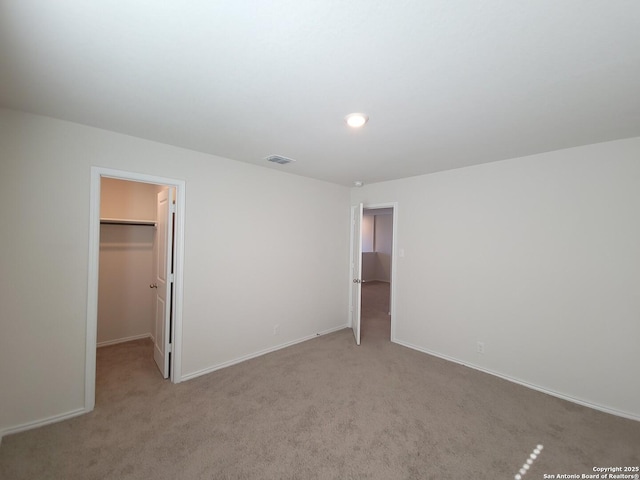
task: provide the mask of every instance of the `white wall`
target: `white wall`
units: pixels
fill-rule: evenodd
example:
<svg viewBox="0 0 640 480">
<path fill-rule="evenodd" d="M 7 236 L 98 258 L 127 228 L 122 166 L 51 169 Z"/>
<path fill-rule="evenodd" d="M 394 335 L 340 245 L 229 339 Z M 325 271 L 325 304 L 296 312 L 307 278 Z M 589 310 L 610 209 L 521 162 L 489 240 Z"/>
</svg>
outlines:
<svg viewBox="0 0 640 480">
<path fill-rule="evenodd" d="M 391 264 L 392 242 L 393 218 L 391 209 L 365 209 L 362 221 L 362 274 L 363 281 L 381 281 L 390 282 L 391 278 Z"/>
<path fill-rule="evenodd" d="M 398 201 L 398 246 L 406 255 L 398 258 L 396 293 L 396 341 L 619 413 L 640 419 L 640 383 L 638 377 L 638 344 L 640 329 L 640 138 L 632 138 L 372 185 L 352 190 L 352 203 L 373 204 Z M 485 342 L 485 354 L 476 353 L 477 341 Z"/>
<path fill-rule="evenodd" d="M 143 220 L 156 221 L 156 216 L 157 192 L 165 187 L 157 185 L 109 178 L 103 178 L 101 181 L 101 195 L 100 214 L 101 218 L 111 218 L 133 220 Z"/>
<path fill-rule="evenodd" d="M 376 266 L 378 262 L 377 255 L 374 250 L 374 237 L 375 231 L 374 227 L 375 217 L 365 212 L 362 219 L 361 229 L 362 245 L 362 274 L 361 276 L 363 281 L 371 281 L 376 279 Z"/>
<path fill-rule="evenodd" d="M 141 336 L 152 336 L 155 308 L 155 292 L 148 287 L 154 280 L 154 262 L 153 249 L 155 237 L 155 230 L 154 226 L 102 224 L 100 230 L 100 245 L 97 340 L 98 344 L 109 344 Z M 158 185 L 104 178 L 101 182 L 101 218 L 112 218 L 130 220 L 144 220 L 155 221 Z"/>
<path fill-rule="evenodd" d="M 378 280 L 387 282 L 391 282 L 391 269 L 393 220 L 393 216 L 389 214 L 383 214 L 379 215 L 375 215 L 375 249 L 378 260 L 376 264 L 376 271 L 375 275 Z"/>
<path fill-rule="evenodd" d="M 376 252 L 368 251 L 370 252 L 362 252 L 362 279 L 364 282 L 373 281 L 377 280 L 376 274 L 377 266 L 379 262 L 378 257 Z"/>
<path fill-rule="evenodd" d="M 349 188 L 114 133 L 39 116 L 0 110 L 0 212 L 1 279 L 0 308 L 3 330 L 0 340 L 0 435 L 60 415 L 81 411 L 84 403 L 85 334 L 87 303 L 90 169 L 93 165 L 186 180 L 186 197 L 182 376 L 188 376 L 247 355 L 348 324 L 348 298 Z M 273 324 L 279 324 L 278 335 L 273 335 Z"/>
<path fill-rule="evenodd" d="M 362 219 L 361 229 L 362 245 L 362 252 L 367 253 L 374 252 L 374 228 L 375 216 L 365 213 Z"/>
</svg>

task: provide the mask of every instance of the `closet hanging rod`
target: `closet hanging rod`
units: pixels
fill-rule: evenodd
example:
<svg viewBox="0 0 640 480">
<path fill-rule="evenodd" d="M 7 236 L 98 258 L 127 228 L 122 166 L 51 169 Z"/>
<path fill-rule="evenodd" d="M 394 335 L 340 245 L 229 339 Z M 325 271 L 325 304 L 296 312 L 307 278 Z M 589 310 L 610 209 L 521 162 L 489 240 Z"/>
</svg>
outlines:
<svg viewBox="0 0 640 480">
<path fill-rule="evenodd" d="M 121 225 L 147 226 L 156 226 L 156 222 L 149 220 L 134 220 L 120 219 L 104 218 L 100 220 L 100 224 Z"/>
</svg>

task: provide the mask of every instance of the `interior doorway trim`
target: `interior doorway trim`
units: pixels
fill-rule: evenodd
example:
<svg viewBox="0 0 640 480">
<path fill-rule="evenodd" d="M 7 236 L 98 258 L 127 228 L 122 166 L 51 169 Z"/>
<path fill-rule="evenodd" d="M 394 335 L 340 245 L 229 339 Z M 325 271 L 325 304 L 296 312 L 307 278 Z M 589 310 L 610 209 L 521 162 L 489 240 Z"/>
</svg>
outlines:
<svg viewBox="0 0 640 480">
<path fill-rule="evenodd" d="M 391 203 L 363 204 L 363 210 L 389 209 L 390 207 L 393 211 L 392 218 L 392 244 L 391 267 L 391 280 L 390 307 L 391 323 L 390 327 L 391 333 L 391 341 L 396 343 L 396 295 L 397 273 L 397 258 L 398 254 L 397 247 L 397 233 L 398 211 L 398 202 L 389 202 Z"/>
<path fill-rule="evenodd" d="M 174 287 L 175 285 L 174 321 L 172 327 L 172 365 L 170 379 L 172 383 L 181 383 L 182 335 L 183 282 L 185 206 L 185 181 L 145 174 L 91 166 L 89 240 L 88 278 L 86 333 L 85 364 L 85 403 L 84 407 L 86 412 L 92 411 L 95 405 L 96 360 L 99 270 L 101 178 L 110 178 L 175 187 L 176 191 L 175 264 Z"/>
</svg>

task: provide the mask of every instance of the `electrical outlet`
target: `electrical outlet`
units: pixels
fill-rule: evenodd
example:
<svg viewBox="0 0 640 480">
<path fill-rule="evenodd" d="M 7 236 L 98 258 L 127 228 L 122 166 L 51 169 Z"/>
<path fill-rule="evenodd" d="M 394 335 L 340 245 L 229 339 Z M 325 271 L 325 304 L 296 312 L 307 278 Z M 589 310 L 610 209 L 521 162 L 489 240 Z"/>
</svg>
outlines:
<svg viewBox="0 0 640 480">
<path fill-rule="evenodd" d="M 477 352 L 481 354 L 484 354 L 485 352 L 485 347 L 484 342 L 478 341 L 477 344 Z"/>
<path fill-rule="evenodd" d="M 275 324 L 277 325 L 274 325 L 273 330 L 273 335 L 277 335 L 278 334 L 279 324 Z"/>
</svg>

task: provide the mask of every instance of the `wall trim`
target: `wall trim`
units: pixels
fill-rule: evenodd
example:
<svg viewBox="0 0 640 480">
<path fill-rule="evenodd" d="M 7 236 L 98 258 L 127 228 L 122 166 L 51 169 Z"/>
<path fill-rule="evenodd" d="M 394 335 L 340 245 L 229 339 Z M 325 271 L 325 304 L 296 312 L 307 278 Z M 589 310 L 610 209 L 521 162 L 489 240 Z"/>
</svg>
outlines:
<svg viewBox="0 0 640 480">
<path fill-rule="evenodd" d="M 4 436 L 38 428 L 51 424 L 70 419 L 84 414 L 89 412 L 84 408 L 79 408 L 68 412 L 52 416 L 11 427 L 0 430 L 0 443 Z"/>
<path fill-rule="evenodd" d="M 97 348 L 124 343 L 131 341 L 148 338 L 152 339 L 152 335 L 149 333 L 145 333 L 147 334 L 143 334 L 127 337 L 111 340 L 103 341 L 96 344 Z"/>
<path fill-rule="evenodd" d="M 271 347 L 233 359 L 186 375 L 182 375 L 182 381 L 187 381 L 234 365 L 279 350 L 325 335 L 344 329 L 349 328 L 349 324 L 345 324 L 311 335 L 310 335 L 288 342 Z"/>
<path fill-rule="evenodd" d="M 452 357 L 442 354 L 405 342 L 394 339 L 393 342 L 405 347 L 433 356 L 491 375 L 545 394 L 606 413 L 631 420 L 640 421 L 640 416 L 608 407 L 592 403 L 588 401 L 570 396 L 506 375 L 456 359 Z"/>
</svg>

